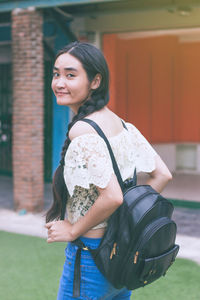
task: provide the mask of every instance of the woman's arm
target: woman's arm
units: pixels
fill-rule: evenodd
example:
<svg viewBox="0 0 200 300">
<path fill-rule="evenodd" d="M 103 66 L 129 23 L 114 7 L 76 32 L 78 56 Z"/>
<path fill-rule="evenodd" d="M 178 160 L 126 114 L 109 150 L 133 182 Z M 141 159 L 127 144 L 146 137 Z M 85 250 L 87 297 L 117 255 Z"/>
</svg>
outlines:
<svg viewBox="0 0 200 300">
<path fill-rule="evenodd" d="M 107 218 L 122 204 L 123 200 L 123 195 L 120 187 L 116 177 L 117 176 L 113 175 L 107 187 L 103 189 L 98 188 L 99 192 L 99 196 L 87 213 L 86 215 L 77 221 L 74 225 L 72 229 L 72 234 L 73 238 L 77 238 L 79 236 L 83 234 L 106 219 Z"/>
<path fill-rule="evenodd" d="M 147 181 L 146 183 L 152 186 L 156 191 L 160 193 L 171 179 L 172 179 L 172 176 L 170 172 L 165 164 L 162 160 L 158 155 L 156 155 L 155 160 L 156 166 L 155 170 L 150 173 L 149 172 L 150 177 Z"/>
<path fill-rule="evenodd" d="M 66 220 L 64 221 L 57 221 L 51 222 L 46 224 L 46 228 L 48 229 L 48 236 L 47 243 L 55 242 L 59 242 L 64 241 L 62 242 L 72 241 L 76 239 L 85 233 L 89 230 L 103 221 L 107 218 L 122 204 L 123 200 L 123 195 L 121 189 L 117 180 L 116 176 L 113 174 L 109 183 L 105 189 L 98 188 L 99 196 L 95 202 L 86 214 L 86 215 L 81 218 L 75 223 L 73 225 Z"/>
</svg>

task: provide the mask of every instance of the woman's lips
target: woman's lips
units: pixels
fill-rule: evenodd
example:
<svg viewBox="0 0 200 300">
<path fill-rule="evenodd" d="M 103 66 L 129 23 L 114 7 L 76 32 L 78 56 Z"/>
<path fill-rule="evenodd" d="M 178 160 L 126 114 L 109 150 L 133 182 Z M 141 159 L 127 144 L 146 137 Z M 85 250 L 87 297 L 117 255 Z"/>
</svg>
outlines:
<svg viewBox="0 0 200 300">
<path fill-rule="evenodd" d="M 70 93 L 66 92 L 56 92 L 57 97 L 58 96 L 62 96 L 67 95 Z"/>
</svg>

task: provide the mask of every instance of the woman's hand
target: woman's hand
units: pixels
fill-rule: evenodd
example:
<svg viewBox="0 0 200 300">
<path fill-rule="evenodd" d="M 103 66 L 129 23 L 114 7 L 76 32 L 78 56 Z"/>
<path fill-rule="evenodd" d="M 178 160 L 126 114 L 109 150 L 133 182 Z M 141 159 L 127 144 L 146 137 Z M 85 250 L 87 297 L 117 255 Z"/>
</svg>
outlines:
<svg viewBox="0 0 200 300">
<path fill-rule="evenodd" d="M 45 226 L 48 230 L 48 236 L 47 241 L 48 243 L 59 242 L 67 242 L 72 241 L 74 240 L 71 233 L 73 225 L 68 221 L 66 220 L 62 221 L 55 221 L 47 223 Z"/>
</svg>

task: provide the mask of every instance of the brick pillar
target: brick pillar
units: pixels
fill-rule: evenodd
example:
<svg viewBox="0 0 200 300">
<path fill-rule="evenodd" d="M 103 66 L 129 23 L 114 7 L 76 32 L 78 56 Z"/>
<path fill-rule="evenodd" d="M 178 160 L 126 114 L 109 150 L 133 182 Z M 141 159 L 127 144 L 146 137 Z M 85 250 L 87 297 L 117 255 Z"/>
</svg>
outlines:
<svg viewBox="0 0 200 300">
<path fill-rule="evenodd" d="M 43 96 L 43 32 L 42 27 L 43 21 L 41 13 L 31 7 L 25 10 L 15 9 L 12 13 L 12 44 L 13 78 L 13 162 L 14 196 L 14 202 L 16 210 L 23 209 L 30 211 L 40 211 L 43 207 L 43 191 L 44 189 L 43 176 Z"/>
</svg>

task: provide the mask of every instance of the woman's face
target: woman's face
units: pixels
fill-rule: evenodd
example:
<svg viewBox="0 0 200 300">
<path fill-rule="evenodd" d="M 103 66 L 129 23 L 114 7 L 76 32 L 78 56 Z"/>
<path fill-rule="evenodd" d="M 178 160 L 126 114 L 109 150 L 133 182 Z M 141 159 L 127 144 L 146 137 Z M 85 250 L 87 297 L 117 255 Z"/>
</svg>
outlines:
<svg viewBox="0 0 200 300">
<path fill-rule="evenodd" d="M 53 71 L 52 88 L 57 100 L 57 104 L 69 106 L 76 114 L 82 104 L 89 96 L 93 87 L 93 84 L 89 82 L 88 77 L 87 79 L 87 74 L 79 60 L 73 56 L 68 53 L 61 54 L 56 60 Z"/>
</svg>

